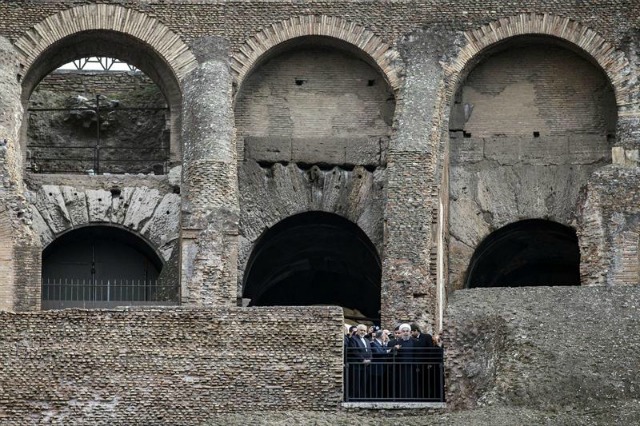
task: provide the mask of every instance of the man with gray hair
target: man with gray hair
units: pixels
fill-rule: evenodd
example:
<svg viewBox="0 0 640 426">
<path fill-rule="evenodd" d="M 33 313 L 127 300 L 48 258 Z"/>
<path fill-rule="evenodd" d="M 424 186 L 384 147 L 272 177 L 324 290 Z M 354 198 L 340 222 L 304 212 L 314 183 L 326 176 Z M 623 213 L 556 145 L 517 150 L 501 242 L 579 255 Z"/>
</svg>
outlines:
<svg viewBox="0 0 640 426">
<path fill-rule="evenodd" d="M 394 374 L 395 372 L 394 397 L 401 400 L 412 400 L 415 396 L 413 390 L 415 386 L 414 368 L 415 354 L 415 340 L 411 338 L 411 328 L 410 324 L 404 323 L 399 326 L 400 338 L 394 342 L 393 351 L 395 365 Z"/>
<path fill-rule="evenodd" d="M 370 374 L 369 367 L 372 357 L 372 352 L 369 342 L 365 337 L 368 328 L 363 324 L 358 324 L 355 335 L 351 337 L 352 343 L 349 353 L 348 359 L 350 396 L 355 399 L 364 399 L 369 392 L 370 384 Z"/>
</svg>

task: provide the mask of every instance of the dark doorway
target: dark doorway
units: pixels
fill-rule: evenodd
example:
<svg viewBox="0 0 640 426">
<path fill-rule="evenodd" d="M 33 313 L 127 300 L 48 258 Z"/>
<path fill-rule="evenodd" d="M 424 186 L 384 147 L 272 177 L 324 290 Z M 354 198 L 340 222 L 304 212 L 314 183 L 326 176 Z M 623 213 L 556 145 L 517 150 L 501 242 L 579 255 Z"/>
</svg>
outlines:
<svg viewBox="0 0 640 426">
<path fill-rule="evenodd" d="M 534 219 L 517 222 L 503 227 L 486 237 L 474 252 L 467 274 L 466 287 L 500 287 L 580 285 L 579 263 L 580 259 L 578 241 L 575 231 L 571 228 L 551 221 Z"/>
<path fill-rule="evenodd" d="M 112 226 L 90 226 L 71 231 L 61 236 L 50 244 L 43 252 L 42 274 L 42 304 L 44 309 L 74 307 L 109 307 L 121 305 L 156 303 L 160 301 L 175 301 L 177 296 L 175 289 L 168 291 L 165 285 L 158 280 L 163 264 L 162 260 L 144 240 L 127 231 Z"/>
<path fill-rule="evenodd" d="M 355 320 L 367 318 L 374 321 L 379 321 L 381 267 L 377 251 L 365 233 L 355 224 L 335 214 L 319 212 L 307 212 L 287 218 L 265 232 L 257 242 L 249 260 L 245 275 L 243 297 L 250 299 L 250 306 L 297 305 L 338 305 L 361 314 Z"/>
</svg>

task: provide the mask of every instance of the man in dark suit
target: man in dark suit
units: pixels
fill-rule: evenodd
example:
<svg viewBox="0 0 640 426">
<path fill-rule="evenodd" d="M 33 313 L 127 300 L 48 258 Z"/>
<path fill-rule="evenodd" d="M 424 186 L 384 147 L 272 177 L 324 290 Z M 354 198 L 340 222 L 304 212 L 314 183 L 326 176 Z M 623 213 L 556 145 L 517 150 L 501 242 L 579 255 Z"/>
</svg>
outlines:
<svg viewBox="0 0 640 426">
<path fill-rule="evenodd" d="M 415 383 L 416 379 L 415 374 L 415 344 L 416 340 L 411 338 L 411 326 L 407 323 L 399 325 L 400 338 L 395 341 L 392 350 L 394 366 L 394 381 L 392 397 L 399 400 L 411 400 L 415 398 Z"/>
<path fill-rule="evenodd" d="M 389 393 L 389 389 L 388 378 L 390 375 L 388 371 L 391 365 L 390 360 L 390 353 L 391 349 L 386 347 L 383 342 L 386 331 L 378 330 L 370 344 L 372 352 L 371 379 L 371 398 L 376 399 L 386 398 Z"/>
<path fill-rule="evenodd" d="M 349 377 L 350 381 L 350 387 L 352 391 L 351 397 L 355 399 L 363 399 L 367 397 L 370 389 L 370 373 L 369 368 L 372 357 L 372 352 L 369 341 L 365 337 L 367 331 L 367 327 L 360 323 L 357 327 L 355 336 L 351 336 L 351 345 L 348 359 L 350 371 Z"/>
<path fill-rule="evenodd" d="M 414 323 L 411 327 L 412 338 L 415 339 L 415 361 L 417 364 L 416 369 L 415 392 L 416 397 L 422 399 L 431 395 L 434 384 L 435 371 L 430 363 L 428 365 L 429 357 L 429 348 L 434 346 L 431 334 L 422 333 L 418 325 Z"/>
</svg>

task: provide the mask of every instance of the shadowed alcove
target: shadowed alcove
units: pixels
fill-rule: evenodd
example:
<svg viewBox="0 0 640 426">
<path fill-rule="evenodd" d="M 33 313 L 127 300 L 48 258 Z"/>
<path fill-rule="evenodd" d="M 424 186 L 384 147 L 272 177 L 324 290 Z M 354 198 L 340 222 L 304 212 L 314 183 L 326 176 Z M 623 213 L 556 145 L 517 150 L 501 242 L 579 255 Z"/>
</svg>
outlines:
<svg viewBox="0 0 640 426">
<path fill-rule="evenodd" d="M 577 235 L 572 228 L 546 220 L 533 219 L 516 222 L 499 229 L 485 238 L 475 251 L 468 270 L 466 282 L 466 288 L 483 287 L 553 286 L 558 285 L 580 285 L 579 264 L 580 258 Z"/>
<path fill-rule="evenodd" d="M 156 304 L 160 302 L 172 304 L 177 301 L 177 293 L 174 284 L 165 285 L 158 280 L 163 264 L 162 259 L 146 241 L 131 232 L 112 226 L 85 226 L 63 234 L 46 247 L 43 253 L 42 270 L 42 309 L 52 309 L 73 307 L 104 308 L 122 305 L 135 305 Z"/>
<path fill-rule="evenodd" d="M 257 242 L 247 265 L 243 289 L 243 297 L 250 300 L 249 306 L 298 305 L 337 305 L 361 313 L 363 317 L 373 320 L 379 320 L 381 267 L 379 257 L 374 246 L 366 235 L 357 225 L 337 215 L 323 212 L 305 212 L 283 220 L 265 232 Z"/>
</svg>

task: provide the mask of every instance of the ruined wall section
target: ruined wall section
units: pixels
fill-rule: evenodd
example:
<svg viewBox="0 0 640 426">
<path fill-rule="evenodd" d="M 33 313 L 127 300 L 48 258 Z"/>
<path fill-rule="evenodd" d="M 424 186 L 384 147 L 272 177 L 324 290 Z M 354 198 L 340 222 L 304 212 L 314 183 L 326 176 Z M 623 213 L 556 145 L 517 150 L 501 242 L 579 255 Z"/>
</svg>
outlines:
<svg viewBox="0 0 640 426">
<path fill-rule="evenodd" d="M 239 216 L 237 159 L 232 103 L 232 81 L 229 63 L 228 41 L 217 37 L 207 37 L 197 41 L 193 47 L 198 63 L 198 67 L 184 78 L 183 85 L 183 159 L 181 218 L 181 278 L 184 303 L 197 306 L 233 306 L 238 302 L 237 283 L 238 224 Z"/>
<path fill-rule="evenodd" d="M 477 246 L 490 232 L 522 219 L 543 218 L 571 226 L 576 224 L 578 196 L 594 170 L 611 162 L 611 148 L 615 142 L 616 110 L 614 94 L 605 76 L 583 58 L 563 48 L 535 42 L 495 54 L 476 67 L 465 81 L 452 109 L 450 128 L 450 245 L 449 258 L 450 290 L 462 288 L 469 262 Z"/>
<path fill-rule="evenodd" d="M 583 284 L 615 286 L 620 285 L 637 285 L 640 280 L 640 259 L 638 255 L 638 246 L 640 242 L 640 186 L 640 169 L 613 165 L 598 170 L 591 178 L 581 205 L 582 214 L 578 226 L 578 234 L 580 238 L 581 264 L 580 272 Z"/>
<path fill-rule="evenodd" d="M 335 411 L 342 398 L 343 342 L 342 310 L 336 307 L 260 308 L 85 310 L 50 311 L 34 313 L 0 313 L 0 359 L 4 367 L 0 372 L 0 413 L 5 423 L 20 424 L 47 422 L 70 424 L 207 424 L 215 414 L 254 411 L 272 412 L 294 410 Z M 312 349 L 309 337 L 314 336 Z"/>
<path fill-rule="evenodd" d="M 640 293 L 637 286 L 609 288 L 601 286 L 583 287 L 541 287 L 459 290 L 450 295 L 445 324 L 447 407 L 456 410 L 487 406 L 515 406 L 543 410 L 547 412 L 581 410 L 609 412 L 611 401 L 631 401 L 640 398 L 640 379 L 634 366 L 640 353 L 640 338 L 636 325 L 640 319 Z"/>
<path fill-rule="evenodd" d="M 27 137 L 27 170 L 40 173 L 82 173 L 99 168 L 99 173 L 166 173 L 170 154 L 169 113 L 165 99 L 158 87 L 145 74 L 111 71 L 58 71 L 50 74 L 36 87 L 29 101 Z M 98 122 L 96 109 L 98 94 L 100 98 L 100 124 L 98 145 Z"/>
<path fill-rule="evenodd" d="M 29 213 L 28 203 L 24 195 L 24 186 L 22 180 L 22 152 L 20 148 L 19 135 L 23 111 L 20 99 L 20 86 L 16 78 L 19 67 L 17 53 L 5 38 L 0 37 L 0 58 L 3 65 L 0 69 L 0 228 L 0 244 L 2 248 L 0 255 L 0 269 L 4 277 L 0 285 L 0 309 L 14 310 L 38 309 L 40 301 L 40 258 L 39 259 L 40 247 L 38 239 L 29 227 L 32 219 Z"/>
<path fill-rule="evenodd" d="M 382 75 L 362 59 L 323 39 L 312 38 L 304 48 L 295 47 L 267 60 L 246 79 L 237 97 L 235 109 L 235 120 L 237 131 L 239 186 L 241 212 L 239 258 L 239 287 L 242 281 L 242 274 L 256 240 L 265 230 L 291 215 L 309 211 L 321 211 L 335 213 L 357 224 L 368 236 L 381 254 L 383 234 L 382 219 L 386 162 L 396 97 Z"/>
</svg>

